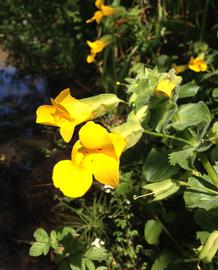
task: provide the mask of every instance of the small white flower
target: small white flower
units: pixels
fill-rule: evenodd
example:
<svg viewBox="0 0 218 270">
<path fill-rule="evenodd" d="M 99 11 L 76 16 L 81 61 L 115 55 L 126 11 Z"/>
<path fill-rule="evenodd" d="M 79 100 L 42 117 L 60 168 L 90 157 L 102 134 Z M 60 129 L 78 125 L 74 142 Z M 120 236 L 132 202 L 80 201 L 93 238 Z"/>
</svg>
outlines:
<svg viewBox="0 0 218 270">
<path fill-rule="evenodd" d="M 98 248 L 104 245 L 106 243 L 98 238 L 96 238 L 91 244 L 94 248 Z"/>
<path fill-rule="evenodd" d="M 111 193 L 111 190 L 115 188 L 112 187 L 107 185 L 104 185 L 104 189 L 105 193 Z"/>
<path fill-rule="evenodd" d="M 129 205 L 132 203 L 127 199 L 125 199 L 126 204 Z"/>
</svg>

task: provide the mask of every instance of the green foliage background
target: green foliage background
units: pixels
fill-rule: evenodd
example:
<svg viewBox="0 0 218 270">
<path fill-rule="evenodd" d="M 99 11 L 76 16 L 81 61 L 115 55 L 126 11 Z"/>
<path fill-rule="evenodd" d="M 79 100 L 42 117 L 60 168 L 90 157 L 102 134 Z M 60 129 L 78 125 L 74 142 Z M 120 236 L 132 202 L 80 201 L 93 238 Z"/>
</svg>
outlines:
<svg viewBox="0 0 218 270">
<path fill-rule="evenodd" d="M 123 98 L 130 99 L 118 109 L 98 120 L 106 127 L 115 126 L 127 119 L 129 124 L 125 128 L 133 127 L 133 123 L 139 116 L 143 130 L 134 124 L 134 137 L 140 138 L 142 132 L 146 133 L 135 147 L 131 148 L 123 155 L 121 163 L 121 184 L 116 190 L 108 191 L 96 184 L 84 198 L 73 200 L 59 196 L 55 212 L 67 229 L 58 228 L 50 233 L 40 229 L 34 233 L 35 241 L 30 250 L 30 255 L 35 256 L 52 253 L 60 269 L 103 269 L 121 270 L 131 269 L 174 270 L 194 269 L 209 270 L 218 268 L 217 246 L 218 194 L 217 189 L 204 166 L 207 162 L 202 155 L 203 151 L 213 166 L 213 170 L 217 171 L 218 152 L 217 141 L 217 103 L 218 99 L 217 66 L 217 26 L 218 4 L 216 0 L 194 1 L 151 0 L 107 1 L 107 4 L 122 5 L 127 12 L 116 16 L 116 20 L 112 17 L 105 18 L 100 25 L 89 25 L 84 22 L 90 18 L 95 10 L 94 1 L 65 0 L 61 1 L 30 1 L 6 0 L 1 3 L 0 16 L 0 43 L 9 53 L 9 62 L 25 73 L 45 74 L 52 80 L 65 80 L 69 85 L 74 78 L 81 78 L 90 84 L 94 94 L 99 91 L 112 92 Z M 183 81 L 181 87 L 176 88 L 176 93 L 172 99 L 156 96 L 154 90 L 160 76 L 169 76 L 176 80 L 173 72 L 162 75 L 171 68 L 173 63 L 187 64 L 191 56 L 195 56 L 203 52 L 210 68 L 207 73 L 196 73 L 188 69 L 182 75 Z M 105 34 L 113 35 L 113 43 L 97 56 L 95 64 L 89 65 L 85 61 L 89 50 L 86 44 L 87 40 L 94 40 Z M 97 237 L 105 242 L 105 248 L 93 251 L 91 244 Z M 56 144 L 56 149 L 61 149 L 59 140 Z M 141 109 L 144 114 L 140 115 Z"/>
</svg>

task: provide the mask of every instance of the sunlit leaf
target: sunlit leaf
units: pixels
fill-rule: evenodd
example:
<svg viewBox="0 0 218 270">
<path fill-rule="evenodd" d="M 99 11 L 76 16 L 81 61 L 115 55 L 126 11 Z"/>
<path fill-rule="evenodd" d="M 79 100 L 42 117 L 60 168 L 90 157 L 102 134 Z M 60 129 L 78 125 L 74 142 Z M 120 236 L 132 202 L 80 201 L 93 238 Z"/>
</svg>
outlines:
<svg viewBox="0 0 218 270">
<path fill-rule="evenodd" d="M 159 237 L 161 233 L 163 228 L 161 222 L 157 220 L 151 219 L 152 220 L 148 220 L 145 225 L 144 232 L 145 238 L 148 243 L 152 245 L 157 244 L 159 241 Z"/>
</svg>

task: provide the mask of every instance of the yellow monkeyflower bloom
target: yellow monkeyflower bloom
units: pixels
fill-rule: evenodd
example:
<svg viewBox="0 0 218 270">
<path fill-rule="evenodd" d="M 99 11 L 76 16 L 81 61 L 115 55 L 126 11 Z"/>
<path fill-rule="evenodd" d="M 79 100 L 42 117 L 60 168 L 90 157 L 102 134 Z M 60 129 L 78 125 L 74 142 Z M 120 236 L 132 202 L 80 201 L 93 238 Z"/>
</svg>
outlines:
<svg viewBox="0 0 218 270">
<path fill-rule="evenodd" d="M 92 63 L 93 62 L 95 58 L 97 53 L 101 52 L 111 41 L 111 36 L 107 35 L 104 36 L 97 40 L 93 42 L 89 41 L 87 41 L 87 43 L 91 50 L 90 54 L 87 57 L 87 61 L 88 63 Z"/>
<path fill-rule="evenodd" d="M 208 66 L 204 59 L 204 56 L 202 55 L 197 56 L 196 58 L 192 57 L 191 58 L 188 64 L 188 68 L 196 72 L 203 72 L 208 70 Z"/>
<path fill-rule="evenodd" d="M 107 16 L 111 16 L 115 14 L 116 12 L 115 8 L 114 8 L 110 6 L 104 5 L 104 1 L 100 0 L 96 0 L 95 3 L 95 5 L 99 10 L 94 13 L 93 17 L 92 17 L 86 21 L 86 23 L 90 23 L 94 21 L 95 21 L 99 24 L 102 18 L 102 17 Z"/>
<path fill-rule="evenodd" d="M 163 94 L 169 97 L 171 97 L 173 91 L 176 86 L 176 84 L 175 84 L 169 79 L 163 79 L 159 81 L 157 86 L 156 88 L 156 92 L 158 95 Z"/>
<path fill-rule="evenodd" d="M 113 187 L 117 187 L 119 183 L 119 167 L 120 157 L 126 146 L 125 140 L 118 134 L 110 133 L 102 126 L 91 121 L 89 121 L 79 130 L 79 140 L 74 145 L 72 151 L 71 160 L 62 160 L 55 165 L 53 171 L 53 180 L 55 187 L 59 188 L 66 196 L 74 198 L 83 196 L 91 186 L 93 181 L 93 175 L 96 180 L 103 184 Z"/>
<path fill-rule="evenodd" d="M 90 119 L 93 115 L 93 113 L 90 106 L 82 102 L 71 96 L 70 89 L 64 89 L 55 99 L 51 99 L 52 105 L 43 105 L 38 108 L 36 112 L 37 117 L 36 119 L 36 123 L 54 126 L 60 127 L 60 133 L 65 142 L 69 142 L 71 140 L 74 130 L 75 126 L 81 123 Z"/>
<path fill-rule="evenodd" d="M 175 70 L 177 75 L 178 74 L 183 72 L 187 69 L 187 65 L 178 65 L 174 64 L 172 66 Z"/>
</svg>

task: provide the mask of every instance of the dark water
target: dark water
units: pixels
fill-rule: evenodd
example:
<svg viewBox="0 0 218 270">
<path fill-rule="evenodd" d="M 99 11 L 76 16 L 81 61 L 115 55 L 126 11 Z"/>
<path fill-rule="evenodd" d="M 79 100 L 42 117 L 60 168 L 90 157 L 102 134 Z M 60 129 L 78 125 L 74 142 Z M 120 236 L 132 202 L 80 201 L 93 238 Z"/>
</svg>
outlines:
<svg viewBox="0 0 218 270">
<path fill-rule="evenodd" d="M 31 76 L 20 77 L 17 73 L 16 69 L 12 67 L 0 68 L 0 270 L 33 270 L 56 269 L 53 263 L 48 258 L 31 258 L 28 254 L 30 243 L 33 239 L 32 235 L 34 230 L 39 227 L 50 230 L 55 224 L 55 220 L 53 211 L 55 190 L 51 184 L 51 178 L 52 168 L 58 158 L 54 155 L 46 159 L 45 151 L 52 151 L 55 144 L 53 133 L 45 132 L 42 135 L 42 130 L 41 126 L 35 124 L 35 111 L 40 104 L 45 104 L 48 99 L 47 80 L 44 78 L 35 78 Z"/>
</svg>

